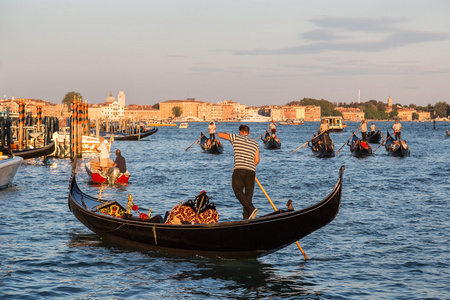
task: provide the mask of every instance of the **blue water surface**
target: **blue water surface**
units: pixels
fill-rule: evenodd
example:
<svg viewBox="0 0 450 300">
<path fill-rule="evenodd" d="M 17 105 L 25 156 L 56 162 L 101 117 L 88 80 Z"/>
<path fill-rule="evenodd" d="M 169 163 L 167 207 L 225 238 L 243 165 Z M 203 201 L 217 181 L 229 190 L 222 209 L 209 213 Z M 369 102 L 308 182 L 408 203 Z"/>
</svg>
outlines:
<svg viewBox="0 0 450 300">
<path fill-rule="evenodd" d="M 334 221 L 299 241 L 310 259 L 306 261 L 295 244 L 262 258 L 231 260 L 196 257 L 182 257 L 130 248 L 108 242 L 83 226 L 68 209 L 67 200 L 71 167 L 69 159 L 30 160 L 24 162 L 16 176 L 13 186 L 0 191 L 0 299 L 45 299 L 52 298 L 75 299 L 101 298 L 110 299 L 433 299 L 450 299 L 450 218 L 449 207 L 450 139 L 444 136 L 449 123 L 437 123 L 434 131 L 432 123 L 404 123 L 402 136 L 411 148 L 411 156 L 406 158 L 389 157 L 382 145 L 371 157 L 359 159 L 350 155 L 349 147 L 345 146 L 333 159 L 316 159 L 309 148 L 302 148 L 291 154 L 293 150 L 311 138 L 319 123 L 310 123 L 300 126 L 278 126 L 278 136 L 282 142 L 281 150 L 265 150 L 260 143 L 261 161 L 257 168 L 257 177 L 277 207 L 284 208 L 288 199 L 293 199 L 295 209 L 307 207 L 323 199 L 332 189 L 337 179 L 340 166 L 345 165 L 341 210 Z M 240 220 L 242 209 L 231 188 L 233 153 L 231 144 L 225 140 L 223 155 L 204 154 L 196 144 L 185 151 L 207 128 L 208 123 L 190 123 L 189 128 L 160 127 L 159 132 L 141 141 L 115 141 L 111 152 L 119 148 L 125 157 L 131 176 L 129 185 L 118 187 L 104 187 L 102 198 L 126 203 L 127 195 L 132 194 L 135 202 L 145 213 L 151 206 L 153 214 L 163 214 L 181 201 L 192 199 L 202 190 L 206 191 L 216 205 L 222 221 Z M 100 188 L 89 183 L 83 164 L 93 156 L 88 154 L 80 163 L 77 178 L 80 188 L 90 195 L 98 195 Z M 255 186 L 254 203 L 262 216 L 273 210 L 264 194 Z M 358 123 L 349 123 L 345 132 L 331 134 L 337 151 L 358 127 Z M 264 133 L 269 123 L 250 123 L 251 136 L 255 138 Z M 238 133 L 239 123 L 217 123 L 218 131 Z M 376 122 L 384 132 L 392 126 L 392 122 Z"/>
</svg>

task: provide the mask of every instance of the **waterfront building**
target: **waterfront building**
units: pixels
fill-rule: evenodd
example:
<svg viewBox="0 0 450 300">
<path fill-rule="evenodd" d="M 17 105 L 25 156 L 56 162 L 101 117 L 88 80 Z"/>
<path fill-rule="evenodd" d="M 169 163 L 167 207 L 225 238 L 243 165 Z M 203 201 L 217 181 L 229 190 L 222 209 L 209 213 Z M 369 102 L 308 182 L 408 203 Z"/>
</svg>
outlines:
<svg viewBox="0 0 450 300">
<path fill-rule="evenodd" d="M 358 122 L 364 119 L 365 119 L 365 113 L 359 108 L 355 108 L 351 107 L 347 108 L 341 107 L 336 107 L 335 109 L 340 112 L 341 112 L 345 121 L 353 121 Z"/>
<path fill-rule="evenodd" d="M 305 121 L 312 121 L 316 122 L 321 120 L 321 108 L 320 106 L 308 105 L 309 106 L 305 106 Z"/>
<path fill-rule="evenodd" d="M 161 116 L 161 119 L 165 120 L 166 119 L 171 119 L 175 117 L 172 111 L 174 107 L 180 107 L 182 111 L 181 118 L 188 117 L 192 117 L 197 119 L 198 113 L 198 106 L 205 102 L 199 101 L 195 98 L 189 98 L 185 100 L 170 100 L 164 101 L 159 103 L 159 108 Z"/>
</svg>

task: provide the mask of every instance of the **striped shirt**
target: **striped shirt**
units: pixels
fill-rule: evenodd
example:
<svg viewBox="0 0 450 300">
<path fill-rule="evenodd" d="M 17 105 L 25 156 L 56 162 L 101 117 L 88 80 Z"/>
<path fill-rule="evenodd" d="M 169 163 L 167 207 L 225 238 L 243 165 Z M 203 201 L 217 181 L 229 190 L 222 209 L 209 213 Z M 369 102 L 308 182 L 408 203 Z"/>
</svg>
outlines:
<svg viewBox="0 0 450 300">
<path fill-rule="evenodd" d="M 256 141 L 252 140 L 248 135 L 243 135 L 229 134 L 231 144 L 233 145 L 234 155 L 234 169 L 232 170 L 239 169 L 245 169 L 255 171 L 255 156 L 257 149 L 258 151 L 259 146 Z"/>
</svg>

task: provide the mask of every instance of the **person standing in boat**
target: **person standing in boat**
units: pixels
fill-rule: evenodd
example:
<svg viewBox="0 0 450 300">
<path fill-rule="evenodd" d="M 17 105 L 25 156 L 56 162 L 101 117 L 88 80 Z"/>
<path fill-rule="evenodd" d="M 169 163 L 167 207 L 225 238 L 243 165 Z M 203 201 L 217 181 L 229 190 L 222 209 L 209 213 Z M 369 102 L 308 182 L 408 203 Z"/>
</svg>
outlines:
<svg viewBox="0 0 450 300">
<path fill-rule="evenodd" d="M 367 142 L 367 122 L 368 124 L 367 120 L 363 119 L 362 121 L 361 128 L 362 141 Z"/>
<path fill-rule="evenodd" d="M 373 135 L 377 129 L 377 127 L 372 123 L 370 127 L 371 133 L 371 135 Z"/>
<path fill-rule="evenodd" d="M 219 132 L 217 137 L 229 140 L 233 146 L 234 154 L 234 165 L 232 179 L 232 188 L 237 198 L 243 207 L 243 219 L 253 219 L 259 210 L 252 205 L 252 200 L 254 189 L 256 173 L 256 167 L 260 160 L 258 143 L 249 137 L 249 127 L 246 125 L 239 125 L 239 135 Z"/>
<path fill-rule="evenodd" d="M 215 140 L 215 133 L 216 127 L 213 121 L 211 121 L 208 127 L 208 129 L 210 134 L 210 138 L 211 142 Z"/>
<path fill-rule="evenodd" d="M 329 125 L 324 118 L 321 123 L 319 128 L 318 133 L 320 136 L 320 140 L 326 147 L 328 143 L 329 145 L 330 140 L 329 133 Z"/>
<path fill-rule="evenodd" d="M 401 140 L 401 131 L 402 127 L 397 118 L 395 121 L 395 124 L 392 126 L 393 132 L 394 130 L 395 140 Z"/>
<path fill-rule="evenodd" d="M 126 161 L 124 157 L 121 155 L 121 151 L 118 149 L 115 151 L 116 157 L 113 167 L 115 167 L 119 168 L 120 173 L 126 173 L 127 169 L 126 165 Z"/>
<path fill-rule="evenodd" d="M 269 126 L 269 129 L 271 133 L 271 135 L 273 135 L 274 136 L 276 132 L 276 128 L 277 124 L 275 123 L 273 119 L 272 118 L 272 122 Z"/>
<path fill-rule="evenodd" d="M 100 166 L 103 172 L 107 173 L 109 155 L 110 155 L 105 138 L 102 136 L 100 136 L 99 139 L 100 143 L 98 147 L 97 146 L 97 150 L 100 154 Z"/>
</svg>

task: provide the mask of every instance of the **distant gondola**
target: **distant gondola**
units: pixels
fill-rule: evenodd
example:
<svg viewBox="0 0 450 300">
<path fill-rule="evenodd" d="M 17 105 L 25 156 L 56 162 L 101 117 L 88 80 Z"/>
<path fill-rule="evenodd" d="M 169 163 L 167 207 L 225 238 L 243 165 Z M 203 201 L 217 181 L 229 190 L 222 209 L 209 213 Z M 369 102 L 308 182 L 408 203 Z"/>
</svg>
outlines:
<svg viewBox="0 0 450 300">
<path fill-rule="evenodd" d="M 100 135 L 106 138 L 107 139 L 109 139 L 113 134 L 114 140 L 139 140 L 151 135 L 157 132 L 159 128 L 155 127 L 149 130 L 143 131 L 139 133 L 132 134 L 128 134 L 120 132 L 100 132 Z"/>
<path fill-rule="evenodd" d="M 361 158 L 369 156 L 373 155 L 372 154 L 372 149 L 369 143 L 362 141 L 355 135 L 353 135 L 352 140 L 350 145 L 347 141 L 347 144 L 350 148 L 351 153 L 356 157 Z"/>
<path fill-rule="evenodd" d="M 128 245 L 143 249 L 147 249 L 180 255 L 199 255 L 208 257 L 237 258 L 252 258 L 269 254 L 284 248 L 324 226 L 328 224 L 336 217 L 341 203 L 342 185 L 344 166 L 339 170 L 339 177 L 332 192 L 321 201 L 309 207 L 299 210 L 290 209 L 277 211 L 251 220 L 244 220 L 206 224 L 196 223 L 166 224 L 162 217 L 158 215 L 153 217 L 138 217 L 126 213 L 124 208 L 116 201 L 101 200 L 83 193 L 78 186 L 75 178 L 76 170 L 73 170 L 69 190 L 68 205 L 75 217 L 89 229 L 107 239 L 124 245 Z"/>
<path fill-rule="evenodd" d="M 263 142 L 265 148 L 268 149 L 274 150 L 275 149 L 280 149 L 281 147 L 281 142 L 275 135 L 271 135 L 270 133 L 266 131 L 264 138 L 262 136 L 261 138 Z"/>
<path fill-rule="evenodd" d="M 367 141 L 372 144 L 379 144 L 381 140 L 381 132 L 379 129 L 378 131 L 372 134 L 373 133 L 369 132 L 367 134 Z"/>
<path fill-rule="evenodd" d="M 450 137 L 450 132 L 447 128 L 446 132 L 446 136 L 449 137 Z"/>
<path fill-rule="evenodd" d="M 55 143 L 54 141 L 52 142 L 46 146 L 41 147 L 37 148 L 28 149 L 12 150 L 12 153 L 16 156 L 21 157 L 24 159 L 29 159 L 42 157 L 52 155 L 55 151 Z"/>
<path fill-rule="evenodd" d="M 335 155 L 334 145 L 332 140 L 331 139 L 327 133 L 323 139 L 319 136 L 314 138 L 309 142 L 308 141 L 308 145 L 311 149 L 314 155 L 319 158 L 325 158 L 334 157 Z"/>
<path fill-rule="evenodd" d="M 401 140 L 399 141 L 395 141 L 392 136 L 391 137 L 388 131 L 387 132 L 388 139 L 385 142 L 385 147 L 388 154 L 393 156 L 400 157 L 405 157 L 410 156 L 410 151 L 408 146 L 405 141 Z"/>
<path fill-rule="evenodd" d="M 201 133 L 201 137 L 199 145 L 200 145 L 203 152 L 213 154 L 222 154 L 223 152 L 223 145 L 219 140 L 215 139 L 211 142 L 209 142 L 210 144 L 207 142 L 211 140 L 202 134 L 204 133 Z"/>
</svg>

